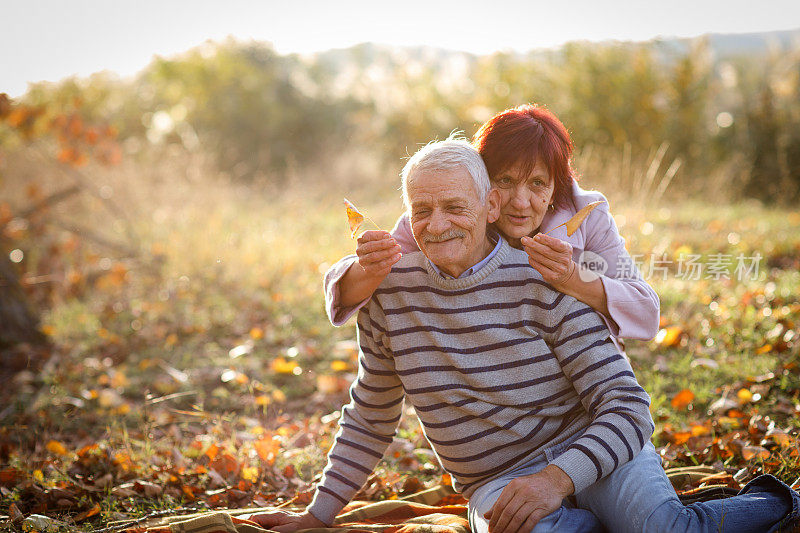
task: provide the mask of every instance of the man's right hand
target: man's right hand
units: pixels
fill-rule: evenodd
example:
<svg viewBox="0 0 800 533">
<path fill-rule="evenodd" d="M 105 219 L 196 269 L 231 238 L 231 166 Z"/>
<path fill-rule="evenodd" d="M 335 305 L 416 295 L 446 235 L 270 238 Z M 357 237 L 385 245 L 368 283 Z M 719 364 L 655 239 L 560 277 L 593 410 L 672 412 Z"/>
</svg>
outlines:
<svg viewBox="0 0 800 533">
<path fill-rule="evenodd" d="M 291 533 L 298 530 L 313 528 L 324 528 L 329 526 L 316 518 L 312 513 L 306 512 L 300 514 L 296 513 L 278 510 L 268 512 L 255 514 L 249 517 L 250 520 L 265 528 L 282 533 Z"/>
<path fill-rule="evenodd" d="M 381 230 L 370 230 L 362 233 L 357 240 L 358 245 L 356 251 L 358 258 L 358 263 L 368 277 L 383 280 L 390 271 L 392 266 L 401 258 L 401 247 L 389 232 Z"/>
<path fill-rule="evenodd" d="M 358 239 L 356 252 L 358 259 L 347 271 L 339 282 L 340 303 L 341 307 L 352 307 L 369 298 L 389 273 L 392 267 L 401 257 L 401 248 L 394 238 L 388 232 L 381 230 L 371 230 L 363 232 Z"/>
</svg>

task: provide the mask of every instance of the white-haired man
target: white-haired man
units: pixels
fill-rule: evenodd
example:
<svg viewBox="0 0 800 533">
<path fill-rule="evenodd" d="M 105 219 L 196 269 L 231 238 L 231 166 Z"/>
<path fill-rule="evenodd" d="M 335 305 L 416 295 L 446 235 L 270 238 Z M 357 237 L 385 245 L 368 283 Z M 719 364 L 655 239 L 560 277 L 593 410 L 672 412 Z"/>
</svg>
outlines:
<svg viewBox="0 0 800 533">
<path fill-rule="evenodd" d="M 343 410 L 338 431 L 314 499 L 304 513 L 272 512 L 252 517 L 277 532 L 327 526 L 360 488 L 391 442 L 406 400 L 413 405 L 439 461 L 469 502 L 470 525 L 476 532 L 581 531 L 716 531 L 722 522 L 722 509 L 709 503 L 690 508 L 682 506 L 665 475 L 650 439 L 654 426 L 649 411 L 649 397 L 637 381 L 627 359 L 618 352 L 601 317 L 582 302 L 553 290 L 529 264 L 527 256 L 486 228 L 500 213 L 497 192 L 490 190 L 487 172 L 478 152 L 464 140 L 451 139 L 426 146 L 409 160 L 403 171 L 403 197 L 421 253 L 407 254 L 396 264 L 357 318 L 360 352 L 358 377 L 351 389 L 351 401 Z M 792 509 L 791 490 L 767 480 L 768 490 L 727 500 L 724 526 L 732 531 L 765 531 Z M 760 521 L 751 522 L 756 510 L 763 511 Z"/>
</svg>

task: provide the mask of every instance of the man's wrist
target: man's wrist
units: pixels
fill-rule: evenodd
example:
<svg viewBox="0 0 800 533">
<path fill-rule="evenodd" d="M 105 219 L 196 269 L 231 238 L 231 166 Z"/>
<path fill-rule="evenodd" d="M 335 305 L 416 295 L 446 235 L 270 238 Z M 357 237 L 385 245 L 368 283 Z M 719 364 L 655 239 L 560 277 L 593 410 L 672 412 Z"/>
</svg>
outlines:
<svg viewBox="0 0 800 533">
<path fill-rule="evenodd" d="M 304 526 L 315 527 L 323 527 L 327 528 L 331 525 L 316 517 L 310 510 L 306 509 L 307 510 L 303 513 L 303 517 L 300 523 Z"/>
<path fill-rule="evenodd" d="M 562 498 L 564 498 L 573 494 L 575 489 L 574 484 L 570 476 L 559 467 L 553 464 L 548 464 L 541 472 L 544 473 L 550 478 L 556 490 Z"/>
</svg>

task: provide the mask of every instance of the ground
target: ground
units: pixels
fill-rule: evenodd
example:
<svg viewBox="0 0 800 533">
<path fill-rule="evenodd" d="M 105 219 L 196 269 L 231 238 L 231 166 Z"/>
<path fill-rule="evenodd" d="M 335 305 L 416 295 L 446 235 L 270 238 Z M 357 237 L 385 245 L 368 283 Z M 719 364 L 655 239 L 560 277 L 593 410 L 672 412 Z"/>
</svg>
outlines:
<svg viewBox="0 0 800 533">
<path fill-rule="evenodd" d="M 135 519 L 157 512 L 279 504 L 303 505 L 323 464 L 356 366 L 355 326 L 332 328 L 324 314 L 320 277 L 332 262 L 354 249 L 340 197 L 286 194 L 275 200 L 246 190 L 219 188 L 198 193 L 192 186 L 180 183 L 158 201 L 131 203 L 140 256 L 120 260 L 72 234 L 53 236 L 54 247 L 29 250 L 30 262 L 48 260 L 64 277 L 42 300 L 44 331 L 54 343 L 42 371 L 22 370 L 5 387 L 0 404 L 0 513 L 13 517 L 35 513 L 93 530 L 112 520 Z M 706 464 L 720 474 L 682 489 L 717 483 L 737 488 L 760 472 L 771 472 L 792 485 L 800 474 L 797 436 L 800 417 L 800 213 L 748 204 L 721 207 L 708 202 L 642 208 L 617 204 L 611 206 L 631 254 L 640 254 L 646 275 L 661 297 L 661 330 L 654 341 L 632 341 L 626 344 L 635 372 L 650 396 L 657 427 L 654 439 L 668 467 Z M 358 497 L 369 500 L 396 498 L 446 481 L 412 413 L 406 413 L 391 451 Z M 398 198 L 365 200 L 347 195 L 381 226 L 390 228 L 401 209 Z M 736 272 L 737 264 L 759 254 L 758 271 Z M 697 280 L 690 265 L 701 265 Z"/>
</svg>

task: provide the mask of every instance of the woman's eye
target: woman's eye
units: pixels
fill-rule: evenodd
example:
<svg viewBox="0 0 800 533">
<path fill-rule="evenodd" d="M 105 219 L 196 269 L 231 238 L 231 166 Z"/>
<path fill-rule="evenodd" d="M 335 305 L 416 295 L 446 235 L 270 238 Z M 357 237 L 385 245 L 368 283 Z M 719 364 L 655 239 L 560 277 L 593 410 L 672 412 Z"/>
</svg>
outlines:
<svg viewBox="0 0 800 533">
<path fill-rule="evenodd" d="M 501 187 L 508 187 L 512 184 L 512 180 L 508 177 L 504 177 L 497 178 L 496 183 Z"/>
</svg>

